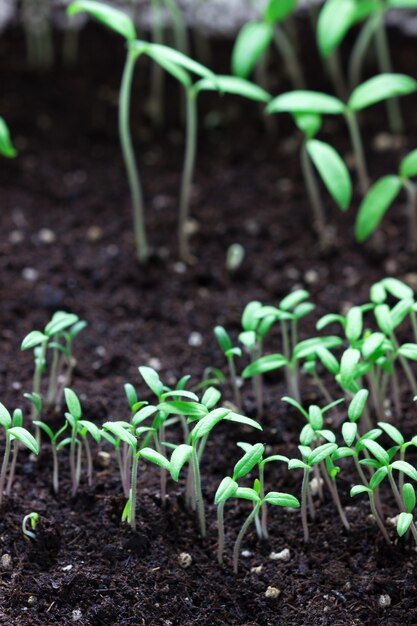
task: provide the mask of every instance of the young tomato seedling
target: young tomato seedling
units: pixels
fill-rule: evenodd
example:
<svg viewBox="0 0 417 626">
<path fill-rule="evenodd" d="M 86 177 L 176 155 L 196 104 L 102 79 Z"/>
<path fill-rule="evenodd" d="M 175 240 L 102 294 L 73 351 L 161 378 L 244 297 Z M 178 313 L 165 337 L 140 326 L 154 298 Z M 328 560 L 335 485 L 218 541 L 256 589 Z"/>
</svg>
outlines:
<svg viewBox="0 0 417 626">
<path fill-rule="evenodd" d="M 9 129 L 4 119 L 0 115 L 0 154 L 4 157 L 9 158 L 13 158 L 17 156 L 17 152 L 14 147 L 11 140 L 10 135 Z"/>
</svg>

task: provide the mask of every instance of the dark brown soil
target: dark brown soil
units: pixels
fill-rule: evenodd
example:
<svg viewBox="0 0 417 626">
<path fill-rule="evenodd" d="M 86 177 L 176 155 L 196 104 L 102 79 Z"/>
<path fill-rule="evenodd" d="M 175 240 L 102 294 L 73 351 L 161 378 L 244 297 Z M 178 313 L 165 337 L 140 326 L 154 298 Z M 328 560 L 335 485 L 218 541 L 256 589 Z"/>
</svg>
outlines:
<svg viewBox="0 0 417 626">
<path fill-rule="evenodd" d="M 200 147 L 193 202 L 198 231 L 191 242 L 199 263 L 189 269 L 178 263 L 175 250 L 177 196 L 183 144 L 177 117 L 177 92 L 170 90 L 169 132 L 151 130 L 142 103 L 146 80 L 138 78 L 134 122 L 138 156 L 146 194 L 148 230 L 154 253 L 146 270 L 135 263 L 128 192 L 117 139 L 117 88 L 123 56 L 122 46 L 111 47 L 103 33 L 92 29 L 82 34 L 80 66 L 71 71 L 58 67 L 48 76 L 26 70 L 21 33 L 11 32 L 0 41 L 2 88 L 1 114 L 8 120 L 21 155 L 13 162 L 1 162 L 0 267 L 0 400 L 10 407 L 22 405 L 22 392 L 31 390 L 31 355 L 19 351 L 20 341 L 29 330 L 42 327 L 56 308 L 74 311 L 90 324 L 77 341 L 74 388 L 81 394 L 86 416 L 99 421 L 128 417 L 122 385 L 129 380 L 145 393 L 136 368 L 153 358 L 161 360 L 161 377 L 169 384 L 188 372 L 197 384 L 206 366 L 225 366 L 210 332 L 217 322 L 237 333 L 242 307 L 252 298 L 273 304 L 297 285 L 309 289 L 318 309 L 304 324 L 302 336 L 312 335 L 318 315 L 367 300 L 370 284 L 388 274 L 415 281 L 415 259 L 404 250 L 407 230 L 401 201 L 390 213 L 378 235 L 363 248 L 354 243 L 352 232 L 354 210 L 343 216 L 326 200 L 336 243 L 331 255 L 321 256 L 311 226 L 312 220 L 299 171 L 297 145 L 288 120 L 280 120 L 277 134 L 266 133 L 255 105 L 213 97 L 202 103 Z M 339 481 L 353 531 L 344 531 L 330 501 L 320 506 L 308 546 L 303 545 L 299 513 L 271 511 L 271 541 L 260 545 L 253 529 L 244 541 L 248 556 L 241 559 L 239 576 L 233 576 L 230 559 L 233 542 L 247 507 L 232 503 L 226 508 L 227 552 L 225 568 L 217 567 L 215 509 L 208 504 L 209 534 L 205 543 L 199 540 L 194 518 L 185 510 L 182 485 L 170 484 L 167 504 L 163 508 L 158 494 L 158 476 L 152 467 L 140 468 L 139 531 L 133 535 L 120 521 L 123 503 L 115 463 L 103 468 L 96 459 L 95 488 L 83 486 L 75 501 L 70 500 L 68 475 L 62 463 L 62 488 L 59 500 L 51 494 L 48 446 L 36 463 L 21 454 L 13 495 L 4 505 L 0 522 L 0 553 L 12 556 L 12 570 L 0 572 L 1 625 L 50 625 L 191 626 L 396 625 L 417 623 L 415 549 L 402 541 L 390 551 L 381 541 L 364 500 L 349 500 L 350 474 Z M 286 391 L 280 375 L 269 380 L 262 438 L 274 452 L 291 454 L 296 446 L 300 420 L 277 401 Z M 258 440 L 259 436 L 233 428 L 219 428 L 209 442 L 203 468 L 204 492 L 210 504 L 217 486 L 239 456 L 236 439 Z M 364 118 L 372 175 L 396 171 L 399 151 L 375 152 L 371 141 L 385 126 L 384 107 L 376 108 Z M 271 488 L 299 494 L 299 474 L 272 467 L 267 479 Z M 226 248 L 239 241 L 247 252 L 242 268 L 232 277 L 225 269 Z M 345 156 L 350 151 L 343 125 L 334 119 L 325 125 L 326 136 Z M 23 516 L 32 510 L 41 513 L 36 544 L 24 538 L 20 527 Z M 406 102 L 408 131 L 401 154 L 416 146 L 415 97 Z M 398 70 L 413 71 L 409 40 L 394 39 Z M 269 553 L 289 547 L 289 562 L 271 561 Z M 193 562 L 187 570 L 178 566 L 179 553 L 190 552 Z M 224 71 L 228 45 L 219 43 L 218 67 Z M 245 394 L 246 412 L 254 413 L 250 385 Z M 282 592 L 277 599 L 266 599 L 265 592 L 272 585 Z M 190 333 L 201 333 L 202 345 L 193 347 L 189 342 Z M 306 382 L 304 401 L 320 400 Z M 390 595 L 392 605 L 384 609 L 379 604 L 380 595 Z M 56 240 L 45 244 L 45 227 L 53 232 Z M 314 55 L 308 56 L 312 71 L 320 71 Z M 414 416 L 400 425 L 412 432 Z M 412 401 L 405 395 L 405 413 Z M 322 88 L 323 78 L 311 84 Z"/>
</svg>

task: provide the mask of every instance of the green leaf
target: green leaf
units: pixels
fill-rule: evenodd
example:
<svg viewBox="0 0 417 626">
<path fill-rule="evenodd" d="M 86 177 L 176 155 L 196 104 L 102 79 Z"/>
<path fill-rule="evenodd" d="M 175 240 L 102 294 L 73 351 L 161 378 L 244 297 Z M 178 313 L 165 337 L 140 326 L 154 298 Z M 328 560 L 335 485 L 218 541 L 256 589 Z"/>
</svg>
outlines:
<svg viewBox="0 0 417 626">
<path fill-rule="evenodd" d="M 217 404 L 221 398 L 221 392 L 216 388 L 211 386 L 207 388 L 202 398 L 201 403 L 209 410 L 213 408 Z"/>
<path fill-rule="evenodd" d="M 369 494 L 373 492 L 372 491 L 371 489 L 363 485 L 357 485 L 353 487 L 352 487 L 350 491 L 350 496 L 353 497 L 360 494 L 367 493 Z"/>
<path fill-rule="evenodd" d="M 407 298 L 401 300 L 392 308 L 391 313 L 391 318 L 394 329 L 398 327 L 403 321 L 410 312 L 412 311 L 414 302 L 413 299 Z"/>
<path fill-rule="evenodd" d="M 386 277 L 381 282 L 384 288 L 392 295 L 399 300 L 408 299 L 414 299 L 414 290 L 402 281 L 398 279 L 391 277 Z"/>
<path fill-rule="evenodd" d="M 197 395 L 193 392 L 185 390 L 170 390 L 170 391 L 163 393 L 160 397 L 161 401 L 165 401 L 167 398 L 171 398 L 171 397 L 175 398 L 178 397 L 187 398 L 196 402 L 199 402 L 199 399 Z"/>
<path fill-rule="evenodd" d="M 351 344 L 357 341 L 360 337 L 362 333 L 363 327 L 363 315 L 362 310 L 360 306 L 353 306 L 348 312 L 346 316 L 346 322 L 345 331 L 346 337 Z"/>
<path fill-rule="evenodd" d="M 370 359 L 375 356 L 375 355 L 381 347 L 385 340 L 385 335 L 378 332 L 376 332 L 367 337 L 362 345 L 361 349 L 363 357 L 366 360 Z"/>
<path fill-rule="evenodd" d="M 409 483 L 404 483 L 402 490 L 402 494 L 405 507 L 407 512 L 411 513 L 415 507 L 416 503 L 416 496 L 414 487 Z"/>
<path fill-rule="evenodd" d="M 300 443 L 304 446 L 309 446 L 315 438 L 315 432 L 310 424 L 306 424 L 301 431 L 299 439 L 300 439 Z"/>
<path fill-rule="evenodd" d="M 256 503 L 262 502 L 258 494 L 254 489 L 248 488 L 238 488 L 235 492 L 234 497 L 238 497 L 237 498 L 249 500 Z"/>
<path fill-rule="evenodd" d="M 287 18 L 294 10 L 297 4 L 297 0 L 268 0 L 266 8 L 263 15 L 265 21 L 271 24 L 279 23 Z"/>
<path fill-rule="evenodd" d="M 33 453 L 38 456 L 39 452 L 39 446 L 35 438 L 23 427 L 16 426 L 8 429 L 8 434 L 12 436 L 27 448 Z"/>
<path fill-rule="evenodd" d="M 24 397 L 30 401 L 34 407 L 38 415 L 41 413 L 42 409 L 42 398 L 39 394 L 35 393 L 23 393 Z"/>
<path fill-rule="evenodd" d="M 23 340 L 21 346 L 21 350 L 31 349 L 47 341 L 48 337 L 41 332 L 36 330 L 30 332 Z"/>
<path fill-rule="evenodd" d="M 349 404 L 348 411 L 348 417 L 351 422 L 356 422 L 361 416 L 366 404 L 369 395 L 369 391 L 365 389 L 360 389 L 354 396 Z"/>
<path fill-rule="evenodd" d="M 4 118 L 0 116 L 0 154 L 7 158 L 12 158 L 16 157 L 17 153 L 11 141 L 9 130 Z"/>
<path fill-rule="evenodd" d="M 327 314 L 320 318 L 316 324 L 316 329 L 319 331 L 323 330 L 324 328 L 330 324 L 337 323 L 341 324 L 343 328 L 345 324 L 345 319 L 343 316 L 336 314 Z"/>
<path fill-rule="evenodd" d="M 243 370 L 242 375 L 243 378 L 250 378 L 257 375 L 276 370 L 288 364 L 287 359 L 281 354 L 272 354 L 260 358 L 254 361 Z"/>
<path fill-rule="evenodd" d="M 221 503 L 234 496 L 238 488 L 238 484 L 233 479 L 229 477 L 225 477 L 220 484 L 216 492 L 214 502 L 217 506 Z"/>
<path fill-rule="evenodd" d="M 291 459 L 288 464 L 288 468 L 289 470 L 296 469 L 310 470 L 310 469 L 309 465 L 298 459 Z"/>
<path fill-rule="evenodd" d="M 163 394 L 164 388 L 163 384 L 160 379 L 158 374 L 153 368 L 145 366 L 138 367 L 138 369 L 145 383 L 158 398 Z"/>
<path fill-rule="evenodd" d="M 176 482 L 178 481 L 180 472 L 182 468 L 189 460 L 193 452 L 192 446 L 185 444 L 180 444 L 173 452 L 170 461 L 170 472 L 172 479 Z"/>
<path fill-rule="evenodd" d="M 338 99 L 332 96 L 319 92 L 304 90 L 296 90 L 281 95 L 272 100 L 268 105 L 266 109 L 267 113 L 303 113 L 332 114 L 337 115 L 344 114 L 345 110 L 345 105 Z"/>
<path fill-rule="evenodd" d="M 50 439 L 52 441 L 54 437 L 54 434 L 51 428 L 45 423 L 39 420 L 33 420 L 33 424 L 38 427 L 45 432 Z"/>
<path fill-rule="evenodd" d="M 379 462 L 385 465 L 388 465 L 390 460 L 388 454 L 381 445 L 374 441 L 370 439 L 362 439 L 363 444 L 374 456 Z"/>
<path fill-rule="evenodd" d="M 263 501 L 271 505 L 293 508 L 299 508 L 300 506 L 298 499 L 290 494 L 278 492 L 270 492 L 265 495 Z"/>
<path fill-rule="evenodd" d="M 243 312 L 241 321 L 244 331 L 255 331 L 259 324 L 259 319 L 258 314 L 263 308 L 261 302 L 257 301 L 250 301 L 245 307 Z"/>
<path fill-rule="evenodd" d="M 81 420 L 78 422 L 78 426 L 86 430 L 96 442 L 96 443 L 100 443 L 101 437 L 101 431 L 95 424 L 90 421 L 86 420 Z"/>
<path fill-rule="evenodd" d="M 237 462 L 234 468 L 233 475 L 233 480 L 240 478 L 247 475 L 262 459 L 263 454 L 265 449 L 263 444 L 259 443 L 253 445 L 249 451 L 245 453 L 243 457 Z"/>
<path fill-rule="evenodd" d="M 232 348 L 232 342 L 226 330 L 221 326 L 216 326 L 213 331 L 217 341 L 221 349 L 224 354 Z"/>
<path fill-rule="evenodd" d="M 171 468 L 170 461 L 164 456 L 155 450 L 148 447 L 144 447 L 146 448 L 141 449 L 139 454 L 140 458 L 142 458 L 148 461 L 161 467 L 166 470 L 170 471 Z"/>
<path fill-rule="evenodd" d="M 400 166 L 399 170 L 400 172 L 400 176 L 404 178 L 409 178 L 417 176 L 417 148 L 411 152 L 400 162 Z"/>
<path fill-rule="evenodd" d="M 257 22 L 253 21 L 244 25 L 237 36 L 232 53 L 232 58 L 231 62 L 233 74 L 241 78 L 247 78 L 251 73 L 257 63 L 271 43 L 273 35 L 273 30 L 271 25 L 264 22 Z"/>
<path fill-rule="evenodd" d="M 384 422 L 378 422 L 378 426 L 399 446 L 402 446 L 405 442 L 404 438 L 401 433 L 396 427 L 391 424 Z"/>
<path fill-rule="evenodd" d="M 168 414 L 179 415 L 184 415 L 188 417 L 193 418 L 199 419 L 205 416 L 208 412 L 207 408 L 203 405 L 199 403 L 190 401 L 191 402 L 181 401 L 172 401 L 168 402 L 163 402 L 157 405 L 157 409 Z"/>
<path fill-rule="evenodd" d="M 79 0 L 68 5 L 67 13 L 71 16 L 80 12 L 86 12 L 109 28 L 122 36 L 128 41 L 134 41 L 136 38 L 136 32 L 134 24 L 130 17 L 125 13 L 106 4 L 92 0 Z"/>
<path fill-rule="evenodd" d="M 307 411 L 301 406 L 301 404 L 291 397 L 285 396 L 281 398 L 282 401 L 287 403 L 291 405 L 299 411 L 307 420 L 309 419 L 309 415 Z"/>
<path fill-rule="evenodd" d="M 256 421 L 253 419 L 230 411 L 224 418 L 225 421 L 229 421 L 240 424 L 245 425 L 258 430 L 263 430 L 262 426 Z"/>
<path fill-rule="evenodd" d="M 325 368 L 331 373 L 335 375 L 339 373 L 339 364 L 336 358 L 330 351 L 323 347 L 319 347 L 316 351 L 317 356 Z"/>
<path fill-rule="evenodd" d="M 0 403 L 0 425 L 7 430 L 8 429 L 9 429 L 12 424 L 12 417 L 9 411 L 8 410 L 4 405 L 5 404 Z"/>
<path fill-rule="evenodd" d="M 379 327 L 382 332 L 386 335 L 391 335 L 394 329 L 391 318 L 390 310 L 388 306 L 384 304 L 380 304 L 375 307 L 374 311 L 376 320 Z"/>
<path fill-rule="evenodd" d="M 315 465 L 321 462 L 328 456 L 334 453 L 337 449 L 337 444 L 333 443 L 327 443 L 318 447 L 312 451 L 308 458 L 308 465 L 310 466 Z"/>
<path fill-rule="evenodd" d="M 400 537 L 402 537 L 407 531 L 411 524 L 413 520 L 413 516 L 411 513 L 405 512 L 401 512 L 398 517 L 397 522 L 397 532 Z"/>
<path fill-rule="evenodd" d="M 382 281 L 381 281 L 372 285 L 370 289 L 370 298 L 372 303 L 379 304 L 383 303 L 386 299 L 387 295 L 386 296 L 386 291 L 383 285 Z"/>
<path fill-rule="evenodd" d="M 338 47 L 353 24 L 355 20 L 356 12 L 356 4 L 355 0 L 328 0 L 324 5 L 320 12 L 317 24 L 317 29 L 316 33 L 319 50 L 322 57 L 326 58 Z"/>
<path fill-rule="evenodd" d="M 310 295 L 309 292 L 303 289 L 297 289 L 289 294 L 280 301 L 279 305 L 279 309 L 286 312 L 292 311 L 300 304 L 309 298 Z"/>
<path fill-rule="evenodd" d="M 411 343 L 407 343 L 400 346 L 397 353 L 404 357 L 411 360 L 417 361 L 417 344 Z"/>
<path fill-rule="evenodd" d="M 359 362 L 360 356 L 361 356 L 359 350 L 351 348 L 346 349 L 342 356 L 340 364 L 340 375 L 341 383 L 344 388 L 349 388 L 351 384 L 352 380 L 356 379 L 356 368 Z"/>
<path fill-rule="evenodd" d="M 387 6 L 390 8 L 403 8 L 416 9 L 417 7 L 417 0 L 387 0 Z"/>
<path fill-rule="evenodd" d="M 394 461 L 391 465 L 392 468 L 404 473 L 405 474 L 410 478 L 416 481 L 417 481 L 417 470 L 409 463 L 408 462 L 399 460 L 400 461 Z"/>
<path fill-rule="evenodd" d="M 230 413 L 229 409 L 220 408 L 214 410 L 210 412 L 198 422 L 194 428 L 191 433 L 191 441 L 194 443 L 199 439 L 203 437 L 209 433 L 214 427 L 218 423 L 226 417 Z"/>
<path fill-rule="evenodd" d="M 323 417 L 321 409 L 316 405 L 310 405 L 309 408 L 309 415 L 308 419 L 311 426 L 315 431 L 320 429 L 323 428 Z"/>
<path fill-rule="evenodd" d="M 357 427 L 356 423 L 352 422 L 345 422 L 342 426 L 342 435 L 343 439 L 347 446 L 351 446 L 353 443 L 356 437 L 357 433 Z"/>
<path fill-rule="evenodd" d="M 361 110 L 381 101 L 391 98 L 410 94 L 417 90 L 417 81 L 411 77 L 403 74 L 384 73 L 374 77 L 366 81 L 357 87 L 352 93 L 348 102 L 348 108 L 355 111 Z"/>
<path fill-rule="evenodd" d="M 259 86 L 243 78 L 236 76 L 220 75 L 216 75 L 216 80 L 202 79 L 196 83 L 194 87 L 196 91 L 220 91 L 225 94 L 235 95 L 240 96 L 253 101 L 266 103 L 271 100 L 271 95 Z"/>
<path fill-rule="evenodd" d="M 318 349 L 323 348 L 330 349 L 340 347 L 343 343 L 342 338 L 335 336 L 326 336 L 324 337 L 313 337 L 309 339 L 299 342 L 294 348 L 293 353 L 293 360 L 306 358 L 307 357 L 316 354 Z"/>
<path fill-rule="evenodd" d="M 311 139 L 315 137 L 319 131 L 322 125 L 322 119 L 320 115 L 313 113 L 293 113 L 293 117 L 295 122 L 297 126 L 305 136 L 307 139 Z"/>
<path fill-rule="evenodd" d="M 67 406 L 69 412 L 75 420 L 79 420 L 82 415 L 82 410 L 80 402 L 77 396 L 73 390 L 69 388 L 65 388 L 64 393 Z"/>
<path fill-rule="evenodd" d="M 381 178 L 372 186 L 363 200 L 360 205 L 355 224 L 355 234 L 357 242 L 363 242 L 375 231 L 386 212 L 400 192 L 402 184 L 401 179 L 397 176 L 389 175 Z"/>
<path fill-rule="evenodd" d="M 341 446 L 333 453 L 332 457 L 333 461 L 334 461 L 351 456 L 355 456 L 354 452 L 351 448 L 347 447 Z"/>
<path fill-rule="evenodd" d="M 372 476 L 369 483 L 369 487 L 373 490 L 384 480 L 388 473 L 388 468 L 385 466 L 378 469 L 377 470 Z"/>
<path fill-rule="evenodd" d="M 130 383 L 126 383 L 124 386 L 124 390 L 130 407 L 132 410 L 132 408 L 138 401 L 138 399 L 136 391 L 134 387 Z"/>
<path fill-rule="evenodd" d="M 49 323 L 45 326 L 44 333 L 50 337 L 60 333 L 76 323 L 79 319 L 77 315 L 69 313 L 62 311 L 57 311 L 53 316 Z"/>
<path fill-rule="evenodd" d="M 136 449 L 137 442 L 136 437 L 127 429 L 131 426 L 127 423 L 119 422 L 106 422 L 103 426 L 104 431 L 108 431 L 128 445 L 134 449 Z"/>
<path fill-rule="evenodd" d="M 156 51 L 150 45 L 143 45 L 143 52 L 153 60 L 184 87 L 187 92 L 187 95 L 191 95 L 192 81 L 188 72 L 178 65 Z"/>
<path fill-rule="evenodd" d="M 281 455 L 272 455 L 263 460 L 260 464 L 261 467 L 264 467 L 266 463 L 274 462 L 276 461 L 283 462 L 287 464 L 288 464 L 289 460 L 287 456 Z"/>
</svg>

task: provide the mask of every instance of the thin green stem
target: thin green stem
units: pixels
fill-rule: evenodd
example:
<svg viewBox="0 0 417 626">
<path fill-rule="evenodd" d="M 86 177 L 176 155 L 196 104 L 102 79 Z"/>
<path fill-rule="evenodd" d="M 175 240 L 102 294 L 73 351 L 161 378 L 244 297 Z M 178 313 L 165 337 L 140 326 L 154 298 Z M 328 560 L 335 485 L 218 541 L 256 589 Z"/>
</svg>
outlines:
<svg viewBox="0 0 417 626">
<path fill-rule="evenodd" d="M 59 472 L 58 453 L 55 442 L 52 442 L 52 446 L 53 468 L 53 476 L 52 480 L 53 490 L 55 494 L 58 494 L 59 490 Z"/>
<path fill-rule="evenodd" d="M 306 143 L 304 142 L 301 148 L 301 167 L 307 191 L 313 212 L 314 220 L 314 227 L 318 235 L 320 246 L 322 250 L 327 250 L 329 246 L 329 242 L 326 229 L 326 219 L 319 189 L 310 158 L 307 151 Z"/>
<path fill-rule="evenodd" d="M 0 473 L 0 506 L 3 498 L 3 493 L 5 484 L 6 476 L 10 455 L 10 450 L 11 446 L 10 437 L 6 431 L 5 449 L 4 453 L 2 465 Z"/>
<path fill-rule="evenodd" d="M 221 566 L 223 563 L 223 556 L 225 540 L 224 529 L 224 510 L 225 500 L 218 505 L 217 512 L 218 537 L 217 561 Z"/>
<path fill-rule="evenodd" d="M 194 479 L 194 484 L 196 499 L 196 505 L 199 519 L 200 531 L 202 538 L 206 538 L 206 524 L 204 507 L 204 503 L 202 493 L 200 471 L 199 466 L 199 462 L 196 450 L 193 448 L 192 458 L 192 462 Z"/>
<path fill-rule="evenodd" d="M 345 118 L 347 123 L 355 159 L 355 165 L 358 177 L 361 194 L 365 196 L 369 188 L 369 178 L 367 170 L 366 162 L 360 130 L 355 112 L 349 109 L 346 109 Z"/>
<path fill-rule="evenodd" d="M 59 369 L 60 355 L 58 348 L 53 348 L 53 354 L 51 368 L 49 376 L 49 382 L 47 394 L 47 403 L 50 407 L 52 405 L 56 396 L 57 390 L 57 381 Z M 58 337 L 56 336 L 52 339 L 56 344 L 58 341 Z"/>
<path fill-rule="evenodd" d="M 238 572 L 238 564 L 240 552 L 242 541 L 250 525 L 258 513 L 260 507 L 260 503 L 257 503 L 247 518 L 242 526 L 238 535 L 234 546 L 233 555 L 233 569 L 235 574 L 239 573 Z"/>
<path fill-rule="evenodd" d="M 240 412 L 242 409 L 241 395 L 237 380 L 237 375 L 233 355 L 227 358 L 229 370 L 231 383 L 233 390 L 235 402 L 237 407 Z"/>
<path fill-rule="evenodd" d="M 310 470 L 306 468 L 304 472 L 302 484 L 301 503 L 301 510 L 302 524 L 304 537 L 304 541 L 306 544 L 309 540 L 309 533 L 307 519 L 307 495 L 309 484 L 308 485 L 309 479 L 309 472 Z"/>
<path fill-rule="evenodd" d="M 371 510 L 373 516 L 386 542 L 391 546 L 391 542 L 389 536 L 381 518 L 377 510 L 374 497 L 374 492 L 369 492 L 369 498 Z"/>
<path fill-rule="evenodd" d="M 197 137 L 197 94 L 192 87 L 186 90 L 186 141 L 184 161 L 181 184 L 178 233 L 179 251 L 180 258 L 188 263 L 191 258 L 188 240 L 187 223 L 189 218 L 190 202 L 193 176 L 195 165 Z"/>
<path fill-rule="evenodd" d="M 390 54 L 385 24 L 384 11 L 380 11 L 380 17 L 377 30 L 376 31 L 376 47 L 379 66 L 382 73 L 392 73 L 392 62 Z M 392 133 L 400 134 L 404 132 L 404 125 L 398 98 L 390 98 L 386 103 L 389 124 Z"/>
<path fill-rule="evenodd" d="M 6 495 L 8 496 L 10 495 L 13 482 L 14 478 L 16 465 L 19 446 L 18 441 L 15 439 L 13 443 L 13 449 L 12 458 L 6 489 Z"/>
<path fill-rule="evenodd" d="M 350 56 L 348 72 L 350 87 L 352 91 L 359 83 L 361 79 L 363 62 L 367 51 L 377 28 L 379 19 L 378 15 L 372 14 L 367 20 L 363 26 L 355 42 L 352 52 Z"/>
<path fill-rule="evenodd" d="M 129 512 L 128 521 L 131 527 L 132 531 L 136 531 L 136 511 L 137 489 L 137 484 L 138 462 L 138 457 L 137 453 L 133 453 L 132 467 L 131 476 L 130 499 L 130 507 Z"/>
<path fill-rule="evenodd" d="M 127 173 L 131 194 L 133 208 L 134 228 L 136 244 L 136 249 L 138 258 L 141 263 L 146 263 L 149 255 L 144 218 L 144 207 L 142 190 L 138 173 L 137 166 L 132 143 L 129 120 L 130 116 L 130 106 L 131 92 L 134 68 L 138 57 L 138 52 L 128 51 L 122 79 L 119 101 L 119 133 L 123 157 Z"/>
<path fill-rule="evenodd" d="M 274 28 L 273 39 L 277 49 L 282 56 L 285 64 L 286 72 L 293 85 L 294 89 L 304 89 L 306 85 L 301 65 L 298 60 L 297 55 L 290 38 L 283 28 L 280 25 L 276 24 Z"/>
<path fill-rule="evenodd" d="M 404 186 L 406 190 L 407 198 L 408 228 L 408 247 L 409 251 L 416 252 L 417 248 L 417 186 L 409 180 L 404 181 Z M 417 326 L 415 322 L 415 313 L 414 316 L 413 328 L 416 341 L 417 339 Z"/>
</svg>

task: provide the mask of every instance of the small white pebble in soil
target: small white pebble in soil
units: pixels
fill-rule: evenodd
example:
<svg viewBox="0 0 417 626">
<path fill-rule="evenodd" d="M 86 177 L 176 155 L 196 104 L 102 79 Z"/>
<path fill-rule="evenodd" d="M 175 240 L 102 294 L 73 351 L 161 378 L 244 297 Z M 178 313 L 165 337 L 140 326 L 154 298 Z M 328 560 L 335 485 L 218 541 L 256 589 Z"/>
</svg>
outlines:
<svg viewBox="0 0 417 626">
<path fill-rule="evenodd" d="M 14 245 L 16 245 L 22 243 L 24 239 L 24 235 L 23 235 L 22 231 L 16 230 L 14 230 L 10 232 L 9 237 L 9 242 Z"/>
<path fill-rule="evenodd" d="M 13 569 L 13 564 L 12 559 L 10 555 L 6 553 L 1 556 L 1 568 L 5 571 L 9 571 Z"/>
<path fill-rule="evenodd" d="M 73 622 L 77 622 L 81 620 L 82 618 L 82 612 L 80 609 L 76 609 L 72 611 L 72 620 Z"/>
<path fill-rule="evenodd" d="M 300 273 L 298 269 L 290 267 L 286 271 L 287 277 L 292 280 L 298 280 L 300 277 Z"/>
<path fill-rule="evenodd" d="M 279 597 L 281 593 L 281 591 L 277 588 L 273 586 L 268 586 L 268 587 L 265 592 L 265 597 L 271 599 L 275 599 Z"/>
<path fill-rule="evenodd" d="M 56 236 L 54 232 L 50 229 L 46 228 L 42 228 L 38 233 L 38 238 L 40 242 L 49 245 L 55 242 L 56 240 Z"/>
<path fill-rule="evenodd" d="M 66 572 L 70 571 L 73 567 L 73 566 L 74 565 L 71 564 L 67 565 L 63 567 L 62 566 L 62 571 Z"/>
<path fill-rule="evenodd" d="M 117 245 L 115 244 L 110 244 L 110 245 L 106 247 L 106 253 L 108 257 L 115 258 L 119 253 L 119 249 Z"/>
<path fill-rule="evenodd" d="M 201 346 L 203 342 L 203 338 L 200 332 L 193 332 L 189 335 L 188 342 L 189 346 L 194 347 L 199 347 Z"/>
<path fill-rule="evenodd" d="M 103 230 L 101 227 L 97 226 L 92 226 L 88 228 L 87 233 L 87 240 L 91 242 L 95 242 L 100 240 L 103 236 Z"/>
<path fill-rule="evenodd" d="M 28 598 L 27 602 L 28 606 L 32 606 L 36 605 L 37 601 L 37 597 L 33 595 L 30 595 Z"/>
<path fill-rule="evenodd" d="M 260 575 L 263 570 L 263 566 L 261 565 L 257 566 L 255 566 L 251 568 L 251 573 L 253 573 L 257 575 Z"/>
<path fill-rule="evenodd" d="M 307 284 L 313 284 L 318 282 L 319 276 L 318 272 L 313 269 L 309 269 L 311 270 L 306 271 L 304 275 L 304 279 Z"/>
<path fill-rule="evenodd" d="M 178 557 L 178 563 L 180 567 L 184 569 L 188 568 L 192 565 L 193 559 L 192 561 L 192 557 L 189 553 L 185 552 L 182 552 Z"/>
<path fill-rule="evenodd" d="M 39 277 L 39 273 L 36 269 L 29 267 L 27 267 L 22 270 L 22 276 L 26 281 L 31 282 L 35 282 Z"/>
<path fill-rule="evenodd" d="M 393 259 L 388 259 L 385 264 L 385 270 L 388 275 L 392 275 L 397 273 L 398 269 L 398 264 L 397 260 Z"/>
<path fill-rule="evenodd" d="M 244 222 L 244 227 L 248 235 L 255 236 L 259 235 L 261 228 L 260 223 L 253 219 L 249 219 Z"/>
<path fill-rule="evenodd" d="M 273 560 L 288 562 L 290 559 L 290 552 L 288 548 L 284 548 L 284 549 L 278 552 L 271 552 L 269 556 L 270 559 Z"/>
<path fill-rule="evenodd" d="M 110 453 L 109 453 L 105 451 L 99 451 L 97 455 L 97 459 L 99 464 L 102 468 L 106 468 L 110 465 L 111 457 Z"/>
<path fill-rule="evenodd" d="M 315 476 L 309 483 L 311 492 L 313 496 L 317 495 L 317 494 L 319 490 L 319 481 L 320 479 L 320 485 L 323 485 L 323 479 L 321 478 L 318 480 Z"/>
<path fill-rule="evenodd" d="M 252 556 L 252 552 L 250 550 L 244 549 L 246 550 L 242 550 L 241 555 L 244 558 L 248 558 Z"/>
<path fill-rule="evenodd" d="M 161 370 L 162 366 L 162 365 L 161 361 L 157 358 L 155 357 L 151 357 L 148 362 L 148 366 L 152 368 L 157 371 Z"/>
<path fill-rule="evenodd" d="M 12 384 L 12 389 L 18 391 L 22 388 L 22 383 L 18 381 L 14 381 Z"/>
<path fill-rule="evenodd" d="M 196 220 L 191 219 L 187 221 L 185 225 L 185 233 L 189 236 L 191 236 L 199 232 L 200 228 L 200 223 Z"/>
<path fill-rule="evenodd" d="M 186 264 L 182 262 L 176 262 L 174 265 L 174 271 L 178 274 L 183 274 L 186 272 L 187 268 Z"/>
<path fill-rule="evenodd" d="M 95 350 L 97 355 L 103 357 L 106 355 L 106 348 L 103 346 L 97 346 L 96 350 Z"/>
<path fill-rule="evenodd" d="M 379 607 L 384 609 L 389 607 L 391 604 L 391 597 L 387 594 L 381 594 L 378 599 L 378 603 Z"/>
</svg>

